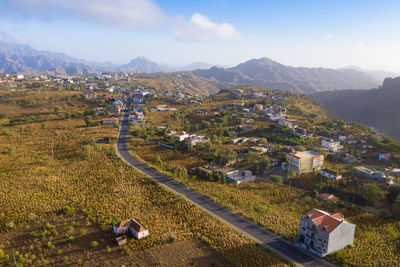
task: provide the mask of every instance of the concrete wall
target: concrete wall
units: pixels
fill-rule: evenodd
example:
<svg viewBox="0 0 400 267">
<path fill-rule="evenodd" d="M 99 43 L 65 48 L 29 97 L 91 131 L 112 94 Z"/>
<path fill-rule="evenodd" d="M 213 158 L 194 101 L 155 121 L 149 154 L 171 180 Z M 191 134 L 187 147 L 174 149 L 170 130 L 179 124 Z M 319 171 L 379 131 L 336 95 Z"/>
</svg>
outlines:
<svg viewBox="0 0 400 267">
<path fill-rule="evenodd" d="M 355 225 L 347 222 L 343 222 L 335 229 L 330 233 L 328 241 L 327 250 L 327 254 L 329 254 L 345 247 L 348 245 L 353 243 L 355 231 Z"/>
</svg>

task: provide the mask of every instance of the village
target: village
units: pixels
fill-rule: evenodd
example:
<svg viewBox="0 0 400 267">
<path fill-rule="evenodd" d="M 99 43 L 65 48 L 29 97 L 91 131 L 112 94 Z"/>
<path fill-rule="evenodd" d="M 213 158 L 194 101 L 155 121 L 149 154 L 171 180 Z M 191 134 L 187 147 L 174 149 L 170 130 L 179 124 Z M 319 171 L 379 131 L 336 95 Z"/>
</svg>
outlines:
<svg viewBox="0 0 400 267">
<path fill-rule="evenodd" d="M 119 84 L 119 82 L 131 82 L 144 75 L 136 73 L 116 73 L 97 76 L 75 77 L 5 75 L 0 78 L 0 85 L 12 93 L 21 81 L 32 81 L 24 85 L 34 89 L 36 82 L 49 87 L 68 86 L 82 91 L 81 98 L 98 104 L 93 111 L 105 127 L 119 127 L 124 113 L 128 114 L 131 134 L 135 137 L 160 147 L 167 151 L 174 151 L 203 164 L 184 168 L 184 172 L 195 179 L 237 186 L 262 181 L 280 184 L 305 192 L 319 201 L 331 202 L 335 205 L 348 205 L 388 217 L 400 217 L 398 208 L 383 197 L 399 187 L 400 163 L 398 152 L 385 145 L 387 138 L 370 128 L 347 122 L 329 119 L 320 111 L 310 104 L 310 110 L 299 108 L 296 101 L 305 102 L 306 97 L 294 93 L 248 87 L 221 89 L 217 94 L 204 97 L 174 90 L 166 90 L 139 84 Z M 328 255 L 353 243 L 356 225 L 346 222 L 342 214 L 323 211 L 312 207 L 310 211 L 299 219 L 299 234 L 295 241 L 301 247 L 320 257 Z M 122 246 L 127 243 L 127 234 L 139 239 L 149 236 L 149 230 L 133 218 L 129 218 L 112 226 L 118 246 Z"/>
</svg>

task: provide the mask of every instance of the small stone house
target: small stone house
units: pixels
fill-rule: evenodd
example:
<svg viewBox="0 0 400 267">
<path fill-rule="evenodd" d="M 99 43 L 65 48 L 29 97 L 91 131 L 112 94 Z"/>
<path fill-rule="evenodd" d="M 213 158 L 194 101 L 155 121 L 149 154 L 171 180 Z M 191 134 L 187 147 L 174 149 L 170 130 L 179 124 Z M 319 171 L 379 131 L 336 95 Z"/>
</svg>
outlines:
<svg viewBox="0 0 400 267">
<path fill-rule="evenodd" d="M 149 235 L 149 231 L 142 225 L 137 221 L 135 219 L 131 218 L 117 224 L 113 225 L 113 230 L 115 234 L 120 235 L 129 233 L 137 239 L 139 239 Z"/>
</svg>

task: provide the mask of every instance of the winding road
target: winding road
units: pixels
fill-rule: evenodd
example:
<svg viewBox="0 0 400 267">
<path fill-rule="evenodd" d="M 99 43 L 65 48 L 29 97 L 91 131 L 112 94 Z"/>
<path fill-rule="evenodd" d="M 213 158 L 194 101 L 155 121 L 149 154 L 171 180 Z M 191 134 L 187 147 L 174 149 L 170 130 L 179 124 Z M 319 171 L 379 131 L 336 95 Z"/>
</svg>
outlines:
<svg viewBox="0 0 400 267">
<path fill-rule="evenodd" d="M 152 168 L 136 158 L 129 152 L 126 139 L 129 135 L 129 120 L 128 116 L 129 112 L 125 112 L 120 128 L 116 146 L 118 156 L 127 163 L 148 176 L 157 183 L 162 185 L 173 192 L 185 195 L 187 199 L 195 205 L 249 237 L 256 242 L 273 251 L 282 257 L 301 266 L 336 266 L 305 251 L 304 251 L 293 244 L 276 235 L 255 223 L 250 221 L 242 216 L 234 213 L 217 203 L 194 191 Z M 129 108 L 131 100 L 128 99 L 127 107 Z"/>
</svg>

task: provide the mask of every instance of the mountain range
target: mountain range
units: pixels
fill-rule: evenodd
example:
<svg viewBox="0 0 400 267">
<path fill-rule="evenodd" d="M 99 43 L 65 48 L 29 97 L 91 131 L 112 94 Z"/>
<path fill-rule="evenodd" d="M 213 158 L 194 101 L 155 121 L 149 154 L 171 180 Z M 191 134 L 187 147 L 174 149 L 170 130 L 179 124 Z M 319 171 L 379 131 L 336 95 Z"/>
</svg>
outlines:
<svg viewBox="0 0 400 267">
<path fill-rule="evenodd" d="M 295 67 L 287 66 L 266 58 L 252 59 L 231 68 L 216 67 L 202 62 L 198 62 L 183 66 L 173 66 L 156 63 L 144 57 L 138 57 L 123 65 L 117 65 L 109 62 L 101 63 L 77 59 L 63 54 L 45 51 L 38 51 L 27 45 L 9 43 L 0 41 L 0 73 L 50 74 L 73 75 L 84 75 L 99 74 L 105 72 L 143 72 L 147 73 L 189 71 L 214 87 L 221 88 L 244 85 L 251 85 L 269 89 L 289 90 L 309 94 L 330 90 L 351 89 L 365 89 L 380 86 L 384 77 L 393 77 L 392 73 L 381 71 L 368 71 L 353 67 L 339 69 Z"/>
<path fill-rule="evenodd" d="M 0 73 L 14 73 L 37 74 L 49 74 L 72 75 L 82 75 L 99 74 L 105 72 L 143 72 L 147 73 L 164 72 L 189 71 L 199 68 L 209 68 L 213 65 L 201 62 L 197 62 L 183 66 L 172 66 L 165 64 L 158 64 L 144 57 L 138 57 L 123 65 L 117 65 L 110 62 L 100 63 L 78 59 L 59 53 L 44 51 L 39 51 L 34 49 L 28 45 L 22 44 L 17 44 L 0 41 Z"/>
<path fill-rule="evenodd" d="M 231 68 L 220 68 L 216 67 L 206 70 L 195 70 L 191 72 L 198 76 L 221 83 L 224 86 L 252 85 L 264 88 L 288 90 L 310 94 L 323 91 L 346 89 L 366 89 L 377 86 L 384 80 L 374 71 L 364 71 L 360 69 L 348 68 L 337 69 L 293 67 L 284 65 L 267 58 L 262 58 L 258 59 L 253 59 Z M 392 73 L 385 72 L 383 77 L 393 77 Z"/>
<path fill-rule="evenodd" d="M 395 78 L 386 78 L 383 83 L 379 88 L 368 90 L 342 90 L 326 92 L 323 92 L 311 95 L 311 98 L 319 102 L 328 109 L 336 113 L 347 120 L 354 121 L 371 126 L 379 130 L 388 135 L 400 138 L 400 77 Z"/>
</svg>

